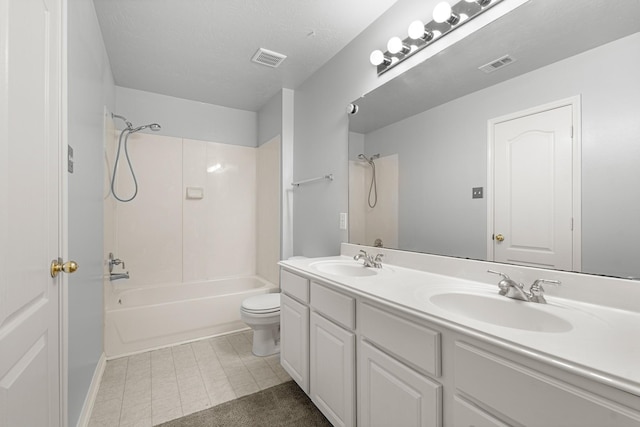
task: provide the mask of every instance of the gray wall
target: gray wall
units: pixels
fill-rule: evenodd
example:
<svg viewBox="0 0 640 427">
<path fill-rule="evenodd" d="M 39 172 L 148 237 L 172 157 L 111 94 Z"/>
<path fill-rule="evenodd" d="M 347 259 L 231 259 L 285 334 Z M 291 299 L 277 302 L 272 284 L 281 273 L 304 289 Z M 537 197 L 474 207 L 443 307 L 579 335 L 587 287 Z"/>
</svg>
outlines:
<svg viewBox="0 0 640 427">
<path fill-rule="evenodd" d="M 276 95 L 271 98 L 258 112 L 257 119 L 257 145 L 259 146 L 271 140 L 275 137 L 282 134 L 283 108 L 283 92 L 279 91 Z"/>
<path fill-rule="evenodd" d="M 135 126 L 150 123 L 158 123 L 163 127 L 158 133 L 162 135 L 253 147 L 257 146 L 257 113 L 194 101 L 116 86 L 116 108 L 115 113 L 126 117 Z M 116 125 L 119 129 L 123 128 L 123 122 L 116 119 Z"/>
<path fill-rule="evenodd" d="M 640 276 L 640 268 L 637 259 L 640 236 L 640 198 L 626 194 L 630 183 L 640 182 L 640 101 L 640 33 L 623 39 L 461 98 L 366 135 L 365 143 L 366 153 L 399 154 L 400 172 L 400 247 L 404 249 L 484 259 L 486 255 L 486 199 L 471 199 L 471 187 L 487 185 L 487 123 L 489 119 L 575 95 L 582 95 L 582 240 L 583 244 L 582 271 L 625 276 Z"/>
<path fill-rule="evenodd" d="M 294 180 L 302 180 L 333 173 L 334 182 L 323 181 L 299 187 L 294 190 L 293 202 L 294 210 L 294 238 L 293 247 L 295 255 L 314 256 L 334 255 L 339 253 L 341 242 L 346 242 L 348 238 L 347 232 L 339 229 L 339 213 L 348 211 L 348 126 L 347 105 L 361 96 L 442 50 L 486 24 L 510 8 L 513 2 L 501 2 L 489 11 L 448 35 L 429 49 L 425 49 L 379 77 L 368 59 L 371 51 L 385 47 L 389 38 L 406 29 L 408 24 L 416 19 L 416 11 L 432 10 L 438 0 L 398 0 L 390 9 L 295 90 L 295 107 Z"/>
<path fill-rule="evenodd" d="M 68 413 L 69 425 L 76 425 L 86 398 L 89 387 L 103 349 L 103 221 L 103 129 L 104 107 L 113 108 L 115 88 L 94 8 L 93 2 L 84 0 L 69 0 L 68 5 L 68 142 L 74 149 L 75 168 L 68 181 L 68 222 L 69 256 L 81 266 L 75 274 L 68 276 Z"/>
</svg>

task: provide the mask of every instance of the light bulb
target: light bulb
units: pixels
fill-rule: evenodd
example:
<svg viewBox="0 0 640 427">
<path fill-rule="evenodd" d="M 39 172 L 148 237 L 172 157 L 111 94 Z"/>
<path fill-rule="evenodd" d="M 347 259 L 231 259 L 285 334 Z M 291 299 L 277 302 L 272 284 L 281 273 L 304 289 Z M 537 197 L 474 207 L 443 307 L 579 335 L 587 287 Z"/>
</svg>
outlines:
<svg viewBox="0 0 640 427">
<path fill-rule="evenodd" d="M 391 53 L 394 54 L 398 53 L 403 50 L 403 45 L 402 41 L 399 37 L 395 36 L 397 37 L 392 37 L 388 42 L 387 46 L 387 50 Z"/>
<path fill-rule="evenodd" d="M 455 25 L 459 20 L 459 16 L 452 12 L 452 9 L 448 2 L 444 1 L 437 5 L 434 9 L 433 14 L 433 20 L 438 23 L 442 23 L 447 22 L 451 25 Z"/>
<path fill-rule="evenodd" d="M 372 65 L 377 66 L 385 62 L 389 62 L 388 58 L 385 58 L 384 53 L 379 50 L 375 50 L 371 53 L 370 57 L 370 61 Z"/>
<path fill-rule="evenodd" d="M 419 20 L 416 20 L 411 23 L 408 28 L 408 36 L 412 39 L 416 40 L 422 38 L 424 34 L 425 30 L 425 27 L 423 22 Z"/>
<path fill-rule="evenodd" d="M 422 21 L 416 20 L 411 23 L 408 29 L 408 34 L 410 38 L 416 40 L 420 39 L 424 41 L 429 41 L 433 39 L 433 33 L 427 29 Z"/>
</svg>

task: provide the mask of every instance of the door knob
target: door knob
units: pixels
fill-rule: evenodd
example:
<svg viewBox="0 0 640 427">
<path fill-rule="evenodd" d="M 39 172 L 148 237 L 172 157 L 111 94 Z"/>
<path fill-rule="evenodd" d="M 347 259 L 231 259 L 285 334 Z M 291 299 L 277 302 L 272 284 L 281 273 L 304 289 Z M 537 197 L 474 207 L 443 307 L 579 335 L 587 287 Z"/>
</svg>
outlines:
<svg viewBox="0 0 640 427">
<path fill-rule="evenodd" d="M 501 234 L 497 234 L 495 237 L 495 239 L 499 242 L 500 242 L 504 241 L 504 236 Z"/>
<path fill-rule="evenodd" d="M 69 273 L 74 273 L 78 268 L 78 264 L 74 261 L 70 261 L 63 263 L 61 258 L 52 260 L 50 268 L 50 273 L 52 278 L 55 278 L 59 272 Z"/>
</svg>

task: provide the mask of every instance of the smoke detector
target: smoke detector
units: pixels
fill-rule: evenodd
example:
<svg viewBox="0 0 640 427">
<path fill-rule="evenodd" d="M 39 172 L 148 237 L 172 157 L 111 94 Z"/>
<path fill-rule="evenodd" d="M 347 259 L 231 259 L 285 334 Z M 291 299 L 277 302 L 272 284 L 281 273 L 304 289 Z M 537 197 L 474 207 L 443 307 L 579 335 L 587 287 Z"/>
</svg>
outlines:
<svg viewBox="0 0 640 427">
<path fill-rule="evenodd" d="M 496 70 L 512 63 L 516 61 L 514 58 L 508 55 L 505 55 L 488 63 L 484 65 L 479 67 L 479 69 L 486 73 L 490 73 Z"/>
<path fill-rule="evenodd" d="M 282 63 L 287 56 L 273 51 L 271 51 L 260 47 L 254 55 L 251 60 L 256 63 L 274 68 L 278 67 Z"/>
</svg>

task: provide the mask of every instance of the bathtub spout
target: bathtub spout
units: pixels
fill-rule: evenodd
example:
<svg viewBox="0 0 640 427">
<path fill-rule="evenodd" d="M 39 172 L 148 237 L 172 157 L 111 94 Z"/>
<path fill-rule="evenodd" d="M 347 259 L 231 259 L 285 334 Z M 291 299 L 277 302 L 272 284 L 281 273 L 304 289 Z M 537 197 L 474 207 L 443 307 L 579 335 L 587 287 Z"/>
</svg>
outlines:
<svg viewBox="0 0 640 427">
<path fill-rule="evenodd" d="M 129 279 L 129 273 L 127 272 L 125 273 L 110 273 L 110 278 L 109 276 L 110 281 L 113 281 L 123 279 Z"/>
</svg>

